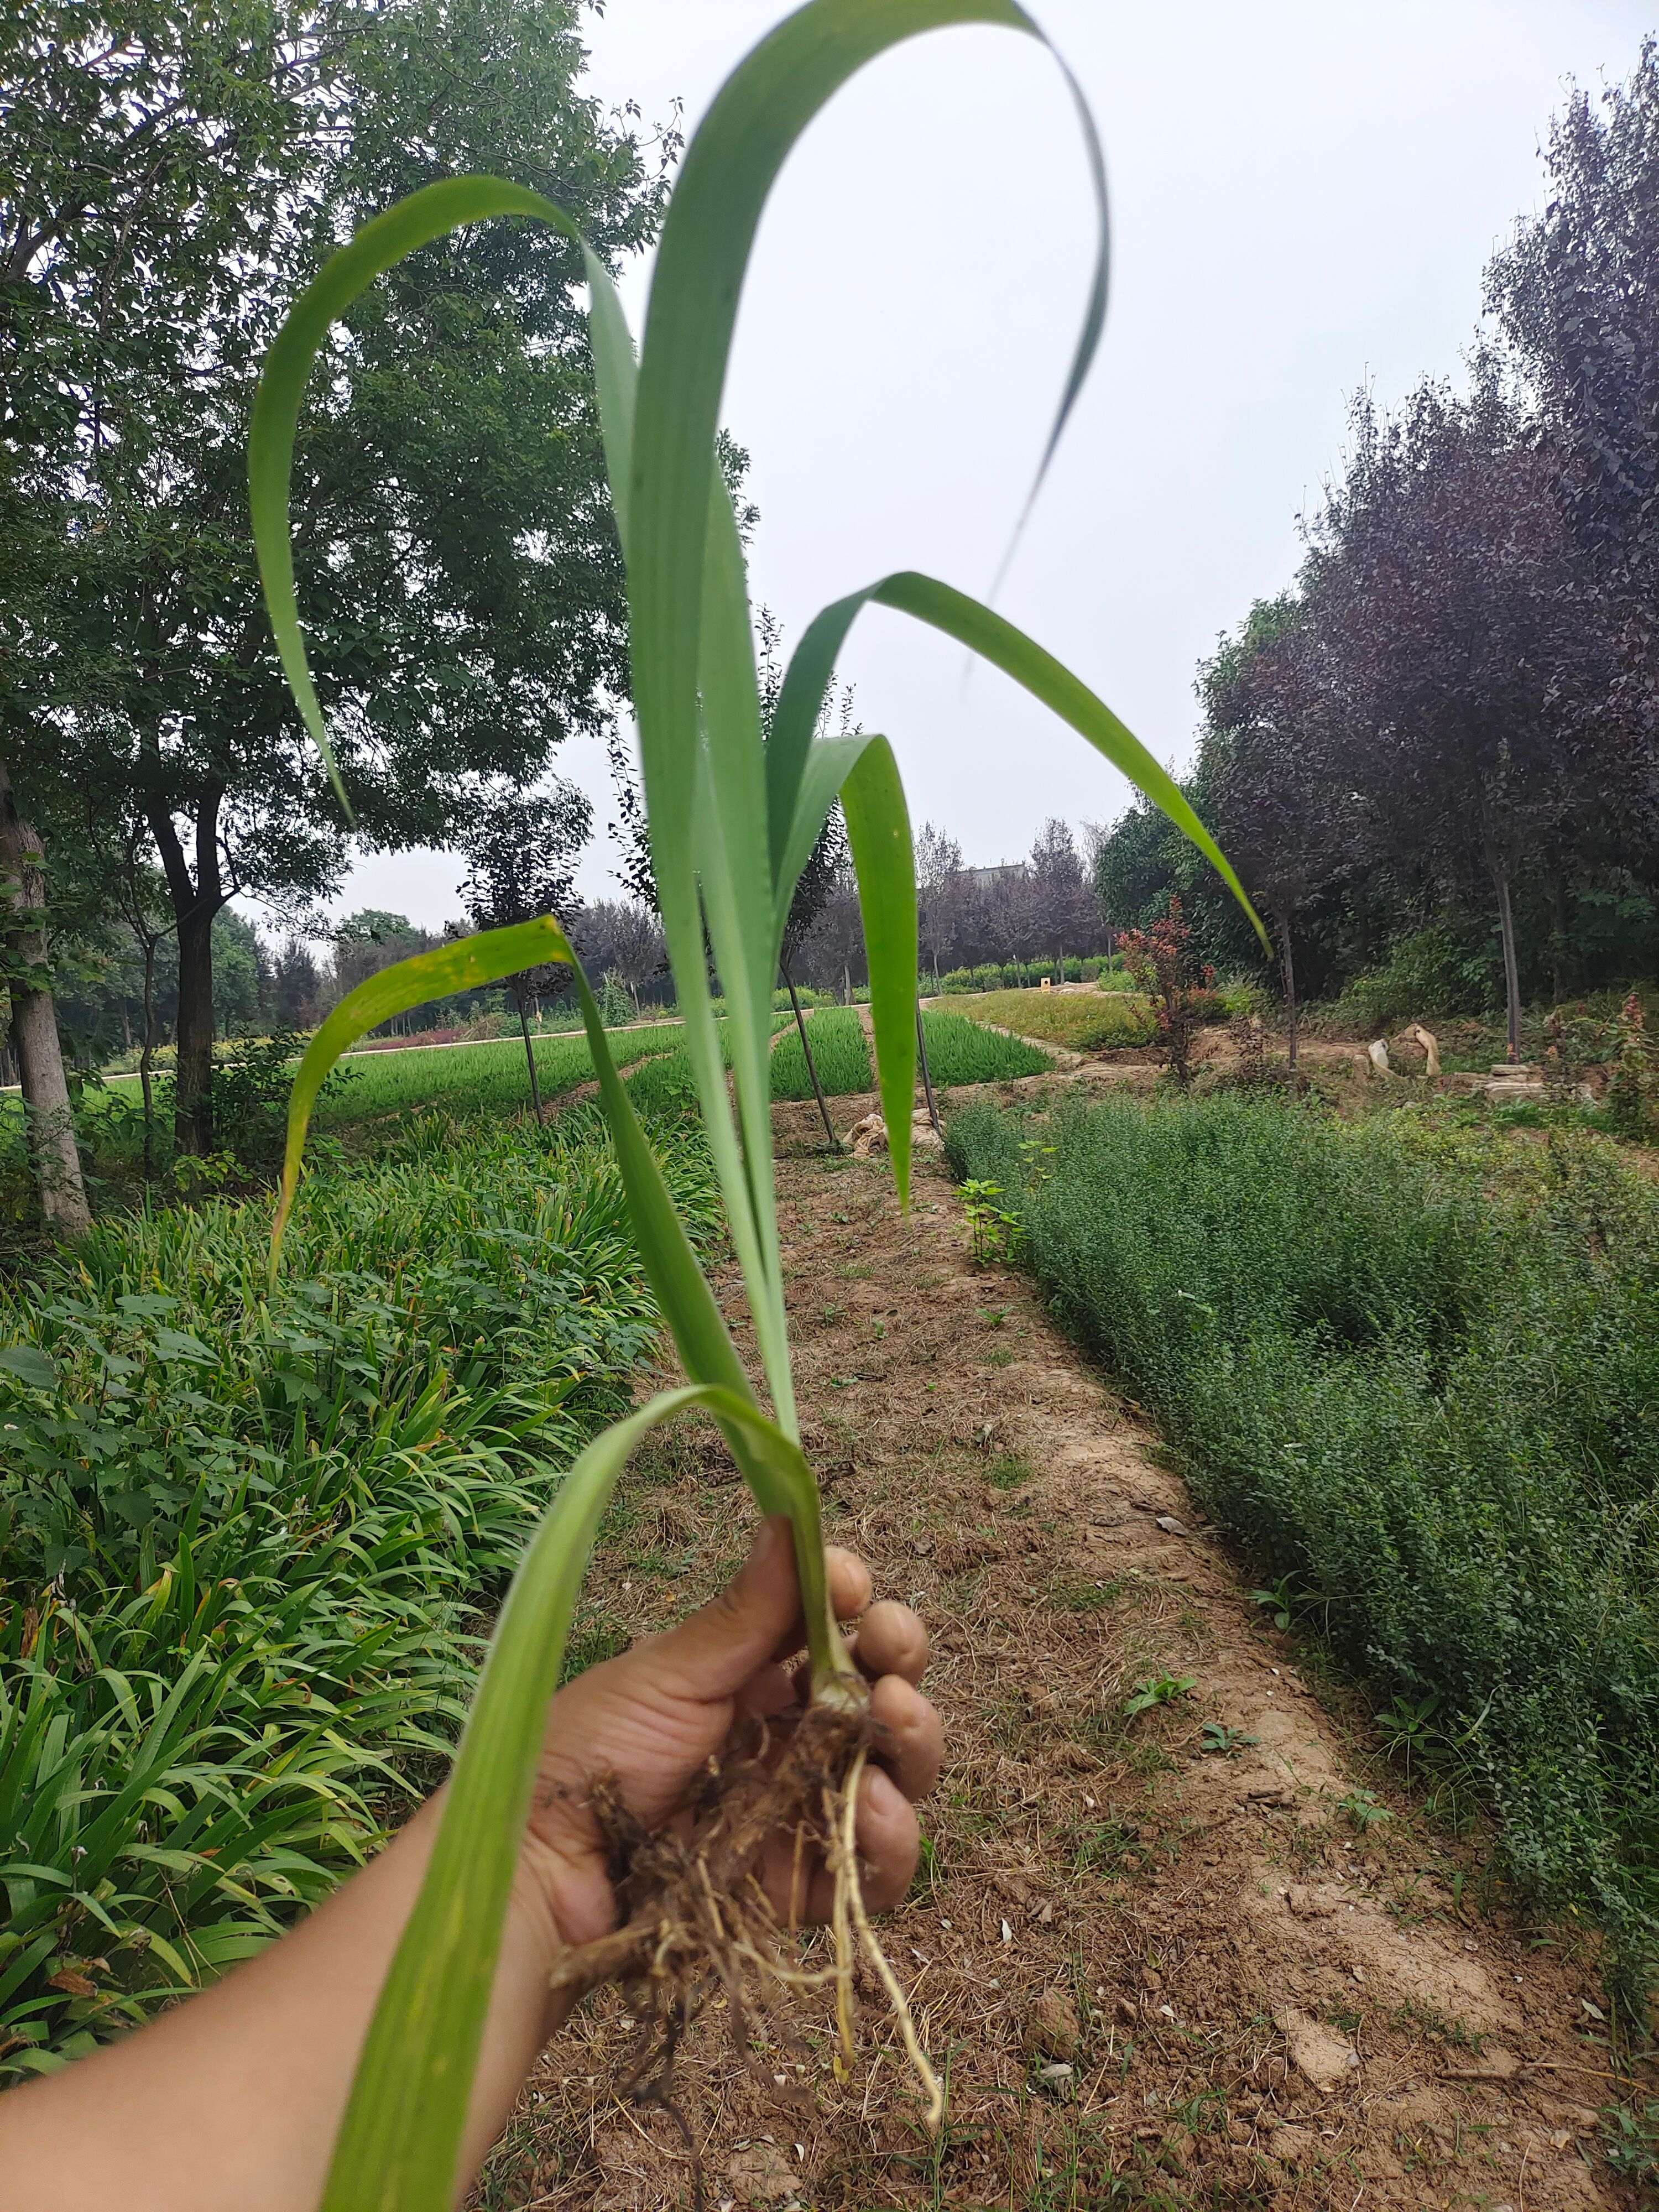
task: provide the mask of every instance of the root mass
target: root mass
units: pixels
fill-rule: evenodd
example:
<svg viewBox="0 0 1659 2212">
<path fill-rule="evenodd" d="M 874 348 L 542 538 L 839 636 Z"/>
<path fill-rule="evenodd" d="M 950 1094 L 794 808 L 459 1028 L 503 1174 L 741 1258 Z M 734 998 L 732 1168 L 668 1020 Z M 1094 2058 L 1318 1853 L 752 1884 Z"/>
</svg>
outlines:
<svg viewBox="0 0 1659 2212">
<path fill-rule="evenodd" d="M 636 2105 L 661 2106 L 673 2119 L 692 2157 L 698 2205 L 703 2193 L 694 2138 L 674 2099 L 673 2063 L 685 2030 L 714 1995 L 725 1996 L 733 2047 L 758 2078 L 763 2070 L 753 2046 L 757 2015 L 786 2051 L 805 2050 L 795 2021 L 804 1996 L 834 1987 L 840 2040 L 837 2075 L 853 2062 L 853 1972 L 858 1948 L 882 1983 L 927 2107 L 927 2125 L 935 2130 L 943 2116 L 943 2093 L 919 2041 L 902 1989 L 878 1944 L 864 1905 L 854 1835 L 858 1785 L 876 1734 L 866 1705 L 814 1699 L 792 1724 L 749 1721 L 705 1770 L 689 1827 L 647 1831 L 626 1808 L 611 1776 L 595 1778 L 590 1802 L 609 1847 L 622 1923 L 611 1934 L 568 1952 L 555 1971 L 551 1986 L 580 1996 L 605 1981 L 617 1982 L 638 2025 L 617 2087 Z M 812 1872 L 821 1859 L 834 1880 L 834 1964 L 818 1972 L 800 1967 L 793 1942 Z M 787 1912 L 781 1921 L 763 1885 L 763 1861 L 773 1838 L 793 1838 Z"/>
</svg>

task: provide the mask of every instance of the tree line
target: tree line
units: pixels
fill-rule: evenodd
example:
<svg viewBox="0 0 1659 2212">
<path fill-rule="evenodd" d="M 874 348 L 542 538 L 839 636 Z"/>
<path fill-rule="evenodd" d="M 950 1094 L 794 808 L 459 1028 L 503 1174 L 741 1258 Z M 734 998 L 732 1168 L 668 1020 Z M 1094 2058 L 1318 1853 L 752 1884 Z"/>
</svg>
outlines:
<svg viewBox="0 0 1659 2212">
<path fill-rule="evenodd" d="M 930 822 L 923 822 L 915 836 L 920 957 L 923 981 L 937 989 L 950 974 L 989 963 L 1039 972 L 1054 969 L 1058 963 L 1107 951 L 1109 933 L 1091 880 L 1091 866 L 1101 832 L 1085 823 L 1082 852 L 1070 824 L 1051 817 L 1038 833 L 1028 855 L 1014 862 L 987 866 L 965 866 L 959 842 Z M 843 989 L 866 978 L 861 928 L 851 863 L 843 846 L 799 934 L 792 969 L 799 979 L 822 988 Z"/>
<path fill-rule="evenodd" d="M 1306 556 L 1291 589 L 1260 604 L 1200 672 L 1202 737 L 1188 791 L 1273 925 L 1282 990 L 1334 996 L 1355 977 L 1393 961 L 1424 1012 L 1503 1006 L 1514 1057 L 1526 998 L 1565 999 L 1659 970 L 1659 52 L 1650 40 L 1629 82 L 1598 96 L 1576 92 L 1549 131 L 1545 210 L 1522 221 L 1486 271 L 1486 318 L 1462 386 L 1427 380 L 1392 414 L 1358 397 L 1345 459 L 1304 526 Z M 1225 967 L 1249 967 L 1253 946 L 1224 894 L 1145 810 L 1133 811 L 1102 844 L 1095 881 L 1106 914 L 1118 925 L 1150 922 L 1177 892 L 1207 957 Z"/>
<path fill-rule="evenodd" d="M 260 360 L 288 306 L 360 222 L 428 179 L 472 171 L 506 173 L 562 203 L 613 266 L 653 235 L 676 142 L 582 96 L 579 0 L 252 0 L 231 11 L 162 0 L 137 11 L 38 0 L 0 16 L 0 861 L 13 1040 L 37 1130 L 52 1155 L 47 1211 L 70 1227 L 84 1218 L 56 1042 L 54 953 L 117 923 L 148 931 L 145 889 L 159 881 L 174 975 L 179 1149 L 211 1148 L 216 921 L 239 891 L 299 910 L 337 887 L 352 842 L 381 850 L 449 842 L 483 780 L 530 785 L 570 731 L 605 726 L 627 682 L 622 558 L 604 487 L 576 249 L 544 226 L 502 223 L 430 247 L 365 294 L 331 335 L 301 423 L 293 494 L 302 614 L 355 813 L 341 814 L 289 706 L 261 603 L 246 519 L 246 432 Z"/>
</svg>

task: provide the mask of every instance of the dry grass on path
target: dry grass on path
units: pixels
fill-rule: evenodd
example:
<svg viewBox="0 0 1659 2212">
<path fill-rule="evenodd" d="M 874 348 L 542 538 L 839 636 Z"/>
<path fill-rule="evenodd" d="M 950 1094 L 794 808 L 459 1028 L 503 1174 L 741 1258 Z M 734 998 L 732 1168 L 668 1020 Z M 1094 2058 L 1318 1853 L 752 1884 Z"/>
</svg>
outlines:
<svg viewBox="0 0 1659 2212">
<path fill-rule="evenodd" d="M 927 2141 L 880 2003 L 866 2005 L 873 2051 L 844 2090 L 832 2081 L 820 2022 L 799 2051 L 773 2042 L 752 2074 L 729 2051 L 718 2012 L 696 2031 L 681 2081 L 715 2208 L 953 2206 L 1043 2212 L 1133 2205 L 1280 2212 L 1456 2205 L 1532 2212 L 1636 2202 L 1595 2160 L 1596 2107 L 1620 2096 L 1591 2012 L 1600 1996 L 1588 1947 L 1532 1948 L 1536 1931 L 1479 1907 L 1468 1856 L 1432 1831 L 1372 1758 L 1365 1735 L 1265 1621 L 1140 1419 L 1079 1361 L 1021 1276 L 974 1267 L 957 1200 L 937 1155 L 921 1165 L 915 1212 L 899 1217 L 884 1165 L 826 1158 L 810 1106 L 779 1109 L 781 1205 L 806 1442 L 827 1485 L 832 1533 L 870 1559 L 878 1592 L 908 1598 L 927 1620 L 950 1751 L 921 1878 L 883 1934 L 951 2091 L 945 2136 Z M 479 2203 L 632 2212 L 691 2203 L 689 2160 L 664 2116 L 630 2112 L 605 2091 L 625 2039 L 616 1993 L 602 1993 L 549 2051 Z M 742 1550 L 751 1510 L 713 1432 L 686 1431 L 641 1463 L 606 1536 L 580 1632 L 592 1656 L 671 1620 L 713 1589 Z M 1127 1717 L 1139 1685 L 1192 1685 Z"/>
</svg>

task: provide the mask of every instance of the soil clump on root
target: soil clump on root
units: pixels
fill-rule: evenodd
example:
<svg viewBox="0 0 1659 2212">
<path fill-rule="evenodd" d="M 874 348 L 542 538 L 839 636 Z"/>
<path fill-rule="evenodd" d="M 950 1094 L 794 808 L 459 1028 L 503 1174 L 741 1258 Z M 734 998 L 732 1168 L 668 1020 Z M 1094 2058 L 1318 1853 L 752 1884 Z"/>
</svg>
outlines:
<svg viewBox="0 0 1659 2212">
<path fill-rule="evenodd" d="M 931 2128 L 942 2118 L 943 2093 L 919 2044 L 904 1992 L 879 1945 L 864 1905 L 854 1828 L 860 1779 L 880 1733 L 864 1696 L 811 1699 L 797 1716 L 744 1720 L 723 1753 L 708 1762 L 689 1829 L 647 1829 L 629 1809 L 610 1776 L 595 1778 L 589 1802 L 607 1845 L 622 1924 L 612 1933 L 568 1952 L 552 1977 L 550 1989 L 585 1996 L 604 1984 L 616 1984 L 629 2009 L 635 2036 L 615 2087 L 635 2108 L 659 2107 L 680 2133 L 691 2162 L 694 2208 L 702 2212 L 707 2191 L 696 2137 L 678 2100 L 674 2068 L 685 2034 L 716 1992 L 723 1998 L 732 2051 L 763 2085 L 768 2077 L 756 2049 L 755 2027 L 790 2051 L 806 2052 L 803 2000 L 824 1988 L 835 1990 L 840 2072 L 855 2061 L 854 1966 L 860 1953 L 879 1980 L 928 2103 Z M 798 1957 L 799 1918 L 819 1862 L 834 1880 L 833 1961 L 817 1970 L 802 1968 Z M 763 1858 L 778 1834 L 793 1838 L 787 1917 L 781 1923 L 763 1884 Z M 810 2109 L 810 2094 L 799 2087 L 791 2100 Z"/>
</svg>

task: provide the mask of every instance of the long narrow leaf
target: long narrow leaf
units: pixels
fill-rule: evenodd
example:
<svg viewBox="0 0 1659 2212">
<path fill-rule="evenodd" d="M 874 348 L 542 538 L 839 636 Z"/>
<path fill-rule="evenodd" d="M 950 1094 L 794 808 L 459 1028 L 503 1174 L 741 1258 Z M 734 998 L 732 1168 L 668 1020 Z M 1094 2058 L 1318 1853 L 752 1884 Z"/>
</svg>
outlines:
<svg viewBox="0 0 1659 2212">
<path fill-rule="evenodd" d="M 309 1115 L 320 1085 L 342 1053 L 366 1030 L 427 999 L 480 986 L 529 966 L 559 961 L 570 965 L 643 1265 L 690 1376 L 699 1384 L 717 1386 L 730 1398 L 754 1404 L 747 1377 L 616 1066 L 598 1005 L 567 938 L 551 916 L 533 922 L 480 933 L 392 964 L 350 992 L 314 1035 L 301 1061 L 290 1098 L 283 1194 L 272 1240 L 273 1271 L 295 1189 Z M 834 1673 L 843 1662 L 830 1613 L 816 1490 L 809 1498 L 781 1495 L 763 1458 L 757 1458 L 747 1427 L 721 1419 L 741 1470 L 764 1511 L 788 1511 L 793 1522 L 811 1659 L 818 1674 Z"/>
<path fill-rule="evenodd" d="M 896 761 L 886 738 L 875 737 L 863 750 L 842 786 L 841 796 L 856 872 L 870 981 L 871 1005 L 883 1115 L 900 1203 L 908 1206 L 916 1050 L 915 1006 L 918 931 L 914 857 L 908 814 Z"/>
<path fill-rule="evenodd" d="M 503 215 L 528 216 L 546 222 L 580 245 L 589 280 L 597 291 L 610 289 L 608 275 L 567 212 L 533 191 L 491 177 L 471 176 L 440 181 L 415 192 L 362 227 L 348 245 L 333 255 L 290 311 L 266 356 L 255 399 L 249 444 L 249 492 L 252 528 L 266 603 L 285 672 L 311 737 L 326 764 L 343 805 L 349 807 L 308 667 L 296 604 L 289 514 L 293 448 L 301 398 L 313 364 L 331 326 L 374 278 L 433 240 L 472 222 Z"/>
<path fill-rule="evenodd" d="M 1033 19 L 1012 0 L 811 0 L 757 46 L 721 88 L 687 151 L 664 227 L 654 269 L 640 369 L 629 495 L 629 574 L 634 690 L 659 890 L 666 857 L 676 879 L 663 904 L 671 940 L 682 927 L 687 892 L 674 860 L 675 825 L 688 817 L 694 789 L 706 528 L 720 400 L 744 278 L 759 216 L 780 167 L 803 130 L 847 80 L 883 52 L 922 33 L 954 25 L 994 24 L 1042 38 Z M 1055 426 L 1063 422 L 1098 339 L 1106 251 L 1103 201 L 1101 236 L 1089 307 Z M 1101 175 L 1085 110 L 1094 177 Z M 771 835 L 775 860 L 783 834 L 775 822 Z"/>
<path fill-rule="evenodd" d="M 796 1431 L 774 1197 L 769 1055 L 773 975 L 771 877 L 768 857 L 765 774 L 752 628 L 739 537 L 726 485 L 717 480 L 712 487 L 701 671 L 703 757 L 695 793 L 694 840 L 703 908 L 728 1009 L 728 1040 L 742 1134 L 745 1190 L 756 1261 L 745 1270 L 759 1349 L 778 1419 L 789 1433 Z M 725 1079 L 716 1065 L 700 1085 L 705 1121 L 727 1112 Z"/>
<path fill-rule="evenodd" d="M 310 1040 L 295 1077 L 289 1099 L 282 1188 L 272 1233 L 271 1267 L 275 1269 L 296 1191 L 306 1132 L 320 1085 L 343 1054 L 364 1034 L 395 1015 L 431 1000 L 479 987 L 544 963 L 575 961 L 562 932 L 550 916 L 459 939 L 388 966 L 355 988 L 334 1007 Z"/>
<path fill-rule="evenodd" d="M 872 603 L 902 611 L 947 634 L 997 666 L 1077 730 L 1171 821 L 1210 861 L 1232 892 L 1271 957 L 1272 943 L 1232 868 L 1175 781 L 1121 720 L 1067 667 L 1005 617 L 956 588 L 916 571 L 896 572 L 824 609 L 804 635 L 779 696 L 791 701 L 791 729 L 811 731 L 818 718 L 842 642 L 860 611 Z M 769 796 L 775 822 L 782 808 L 793 817 L 812 745 L 779 748 L 776 720 L 768 751 Z M 775 860 L 781 850 L 775 836 Z"/>
<path fill-rule="evenodd" d="M 746 1401 L 704 1384 L 663 1394 L 592 1443 L 572 1467 L 519 1569 L 501 1613 L 449 1786 L 449 1794 L 427 1873 L 378 2000 L 333 2155 L 319 2212 L 447 2212 L 453 2203 L 459 2155 L 513 1879 L 529 1814 L 547 1718 L 590 1550 L 606 1504 L 631 1452 L 650 1429 L 686 1410 L 702 1406 L 744 1433 L 751 1455 L 765 1471 L 764 1510 L 817 1515 L 817 1486 L 798 1448 Z"/>
<path fill-rule="evenodd" d="M 794 793 L 793 817 L 787 824 L 775 872 L 773 915 L 774 963 L 781 950 L 797 883 L 807 863 L 842 785 L 872 737 L 864 732 L 817 740 L 809 750 L 805 769 Z"/>
</svg>

